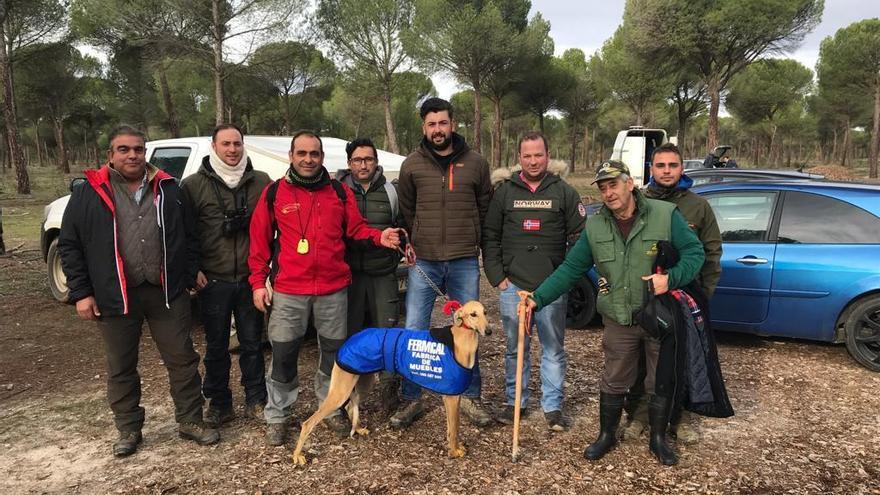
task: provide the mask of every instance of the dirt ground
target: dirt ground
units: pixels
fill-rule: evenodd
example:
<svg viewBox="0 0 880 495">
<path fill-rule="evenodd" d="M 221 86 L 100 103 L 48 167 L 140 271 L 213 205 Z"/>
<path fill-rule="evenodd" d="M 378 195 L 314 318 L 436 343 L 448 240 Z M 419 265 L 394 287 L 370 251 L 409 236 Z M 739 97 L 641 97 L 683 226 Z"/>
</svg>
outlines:
<svg viewBox="0 0 880 495">
<path fill-rule="evenodd" d="M 597 432 L 598 379 L 602 365 L 599 329 L 571 330 L 567 336 L 568 357 L 567 408 L 575 424 L 569 433 L 549 433 L 537 405 L 537 366 L 533 367 L 531 416 L 524 421 L 520 437 L 526 458 L 515 464 L 510 459 L 511 427 L 499 425 L 481 431 L 464 421 L 463 439 L 470 451 L 464 459 L 449 460 L 444 451 L 445 420 L 439 398 L 430 396 L 430 412 L 407 431 L 395 431 L 386 426 L 387 416 L 372 397 L 361 415 L 372 432 L 367 438 L 342 439 L 319 427 L 308 444 L 310 465 L 296 469 L 288 459 L 293 446 L 266 447 L 263 426 L 240 418 L 223 428 L 221 444 L 203 448 L 177 438 L 165 371 L 147 332 L 142 343 L 141 369 L 147 418 L 144 443 L 136 455 L 122 460 L 110 456 L 110 445 L 116 434 L 104 395 L 105 379 L 102 344 L 93 324 L 78 320 L 72 307 L 55 303 L 46 287 L 45 265 L 32 241 L 0 260 L 0 493 L 123 493 L 148 494 L 189 493 L 209 494 L 308 493 L 337 494 L 433 493 L 545 494 L 568 493 L 804 493 L 880 494 L 880 376 L 857 365 L 840 346 L 722 334 L 719 353 L 736 416 L 728 420 L 701 419 L 702 441 L 693 446 L 677 446 L 682 460 L 676 468 L 661 467 L 648 453 L 646 440 L 625 442 L 599 462 L 587 462 L 580 454 Z M 492 404 L 501 404 L 503 343 L 496 295 L 485 285 L 483 292 L 496 332 L 481 344 L 484 397 Z M 305 384 L 295 414 L 301 421 L 317 407 L 310 385 L 317 354 L 314 343 L 307 345 L 300 359 Z M 233 388 L 241 415 L 241 387 Z M 195 339 L 201 353 L 204 342 L 199 328 Z M 537 362 L 537 347 L 532 352 L 533 363 Z"/>
</svg>

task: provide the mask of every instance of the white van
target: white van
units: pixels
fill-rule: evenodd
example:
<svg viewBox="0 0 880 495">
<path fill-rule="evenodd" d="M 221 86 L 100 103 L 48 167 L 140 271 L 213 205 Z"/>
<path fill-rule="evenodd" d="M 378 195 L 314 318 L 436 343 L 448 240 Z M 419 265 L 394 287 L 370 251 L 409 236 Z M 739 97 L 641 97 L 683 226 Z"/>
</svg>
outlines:
<svg viewBox="0 0 880 495">
<path fill-rule="evenodd" d="M 208 155 L 211 143 L 211 136 L 157 140 L 145 143 L 147 160 L 153 165 L 180 179 L 197 172 L 204 157 Z M 44 259 L 47 263 L 49 286 L 54 297 L 61 302 L 67 302 L 68 290 L 57 247 L 57 239 L 60 232 L 62 218 L 70 196 L 67 195 L 52 202 L 44 208 L 44 217 L 41 229 L 41 247 Z M 291 142 L 291 137 L 275 136 L 246 136 L 244 140 L 248 155 L 255 169 L 266 172 L 272 179 L 279 179 L 289 169 L 288 152 Z M 321 137 L 325 154 L 324 165 L 333 176 L 338 169 L 347 168 L 346 141 L 338 138 Z M 378 159 L 388 181 L 397 179 L 404 156 L 378 150 Z"/>
<path fill-rule="evenodd" d="M 620 131 L 616 138 L 610 159 L 622 161 L 629 169 L 637 188 L 647 184 L 650 177 L 650 167 L 653 150 L 657 147 L 669 141 L 666 131 L 662 129 L 647 129 L 640 126 L 631 126 L 628 130 Z"/>
</svg>

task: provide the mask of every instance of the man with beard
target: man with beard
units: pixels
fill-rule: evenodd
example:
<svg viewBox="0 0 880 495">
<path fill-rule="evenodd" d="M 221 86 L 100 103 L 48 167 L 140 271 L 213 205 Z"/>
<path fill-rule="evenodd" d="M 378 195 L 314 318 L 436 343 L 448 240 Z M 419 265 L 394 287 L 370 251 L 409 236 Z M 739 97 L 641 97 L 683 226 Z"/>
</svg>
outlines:
<svg viewBox="0 0 880 495">
<path fill-rule="evenodd" d="M 234 418 L 232 395 L 229 385 L 231 361 L 229 347 L 231 316 L 235 317 L 236 331 L 239 342 L 239 364 L 245 396 L 245 416 L 261 421 L 266 400 L 265 368 L 261 345 L 263 329 L 263 315 L 255 308 L 248 278 L 249 225 L 251 214 L 262 191 L 271 181 L 266 173 L 254 170 L 245 150 L 241 129 L 233 124 L 220 124 L 213 130 L 210 154 L 204 158 L 198 172 L 186 178 L 180 185 L 200 243 L 200 262 L 196 282 L 206 341 L 203 393 L 210 403 L 205 415 L 205 423 L 216 428 Z"/>
<path fill-rule="evenodd" d="M 399 186 L 400 210 L 407 225 L 411 226 L 410 239 L 417 257 L 416 265 L 409 270 L 406 303 L 406 329 L 428 329 L 437 294 L 434 287 L 446 293 L 449 298 L 463 302 L 479 298 L 479 253 L 481 228 L 492 194 L 488 163 L 476 152 L 470 149 L 462 137 L 456 133 L 452 107 L 448 101 L 438 98 L 430 98 L 423 103 L 420 110 L 424 137 L 419 148 L 408 156 L 401 167 Z M 401 405 L 390 421 L 392 427 L 401 428 L 408 426 L 425 412 L 421 400 L 421 388 L 405 380 L 400 390 Z M 461 409 L 471 422 L 478 426 L 488 426 L 493 421 L 482 406 L 480 370 L 478 360 L 473 367 L 473 379 L 461 402 Z"/>
<path fill-rule="evenodd" d="M 722 238 L 714 213 L 706 199 L 688 189 L 694 184 L 684 172 L 681 154 L 677 146 L 671 143 L 666 143 L 656 148 L 652 155 L 651 177 L 645 192 L 646 197 L 670 202 L 676 205 L 702 243 L 705 254 L 705 260 L 697 279 L 709 300 L 713 295 L 721 275 Z M 624 437 L 628 439 L 638 438 L 648 425 L 648 406 L 642 381 L 638 379 L 627 395 L 627 410 L 629 422 L 624 431 Z M 680 417 L 676 414 L 672 418 L 671 431 L 676 438 L 686 444 L 691 444 L 699 441 L 699 433 L 693 424 L 696 420 L 689 412 L 683 411 Z M 640 377 L 644 377 L 644 363 L 640 363 Z"/>
<path fill-rule="evenodd" d="M 345 261 L 345 239 L 370 242 L 394 250 L 399 244 L 398 229 L 389 227 L 381 231 L 368 226 L 361 215 L 350 189 L 330 177 L 323 164 L 324 154 L 320 137 L 309 131 L 299 131 L 293 136 L 289 153 L 291 164 L 285 177 L 269 185 L 264 191 L 254 212 L 250 228 L 251 241 L 248 262 L 255 307 L 265 313 L 271 305 L 268 332 L 272 350 L 272 360 L 267 380 L 268 402 L 265 409 L 268 445 L 282 446 L 286 439 L 293 406 L 300 392 L 297 365 L 300 347 L 312 317 L 318 336 L 319 358 L 314 383 L 315 394 L 321 403 L 326 397 L 336 352 L 347 336 L 347 288 L 351 281 L 351 271 Z M 332 429 L 338 433 L 348 433 L 348 426 L 338 411 L 327 419 Z M 272 263 L 272 293 L 266 286 Z"/>
<path fill-rule="evenodd" d="M 506 406 L 496 420 L 511 425 L 514 418 L 518 329 L 519 290 L 533 291 L 563 260 L 569 243 L 573 243 L 584 226 L 586 211 L 576 190 L 557 176 L 548 173 L 549 153 L 547 140 L 541 132 L 531 131 L 521 137 L 519 143 L 519 160 L 522 171 L 500 185 L 495 192 L 486 217 L 483 232 L 483 259 L 485 273 L 490 283 L 501 290 L 500 299 L 502 321 L 507 339 L 505 358 Z M 570 420 L 563 415 L 564 384 L 566 365 L 564 343 L 567 297 L 563 295 L 533 315 L 541 345 L 541 404 L 549 430 L 564 431 L 570 427 Z M 530 337 L 525 337 L 525 364 L 522 371 L 522 414 L 526 414 L 530 392 L 528 387 L 531 364 L 529 357 Z"/>
</svg>

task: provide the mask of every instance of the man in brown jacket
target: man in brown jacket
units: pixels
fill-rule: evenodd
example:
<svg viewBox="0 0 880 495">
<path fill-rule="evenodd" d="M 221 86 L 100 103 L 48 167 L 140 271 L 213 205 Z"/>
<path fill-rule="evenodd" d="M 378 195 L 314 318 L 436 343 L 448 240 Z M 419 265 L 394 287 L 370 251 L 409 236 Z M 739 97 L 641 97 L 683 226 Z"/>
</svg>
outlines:
<svg viewBox="0 0 880 495">
<path fill-rule="evenodd" d="M 488 163 L 477 152 L 470 149 L 463 138 L 456 133 L 452 107 L 448 101 L 438 98 L 430 98 L 423 103 L 420 110 L 424 137 L 419 148 L 410 154 L 402 164 L 398 184 L 400 212 L 411 229 L 410 239 L 417 256 L 416 266 L 409 270 L 406 303 L 406 329 L 428 329 L 437 294 L 434 287 L 446 293 L 449 298 L 463 302 L 479 298 L 479 253 L 481 226 L 489 206 L 492 194 Z M 420 400 L 421 388 L 406 380 L 401 387 L 401 406 L 390 419 L 391 427 L 406 428 L 425 411 Z M 487 426 L 493 422 L 482 406 L 480 372 L 477 360 L 474 366 L 473 379 L 461 402 L 462 411 L 477 426 Z"/>
</svg>

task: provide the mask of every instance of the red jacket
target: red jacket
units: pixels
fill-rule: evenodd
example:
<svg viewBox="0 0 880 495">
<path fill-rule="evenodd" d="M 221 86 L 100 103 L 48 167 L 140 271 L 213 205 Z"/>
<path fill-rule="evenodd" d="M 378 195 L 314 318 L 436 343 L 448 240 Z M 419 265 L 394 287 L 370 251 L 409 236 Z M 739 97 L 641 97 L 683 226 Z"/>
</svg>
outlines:
<svg viewBox="0 0 880 495">
<path fill-rule="evenodd" d="M 273 283 L 273 290 L 290 295 L 324 295 L 334 293 L 348 286 L 351 281 L 351 272 L 344 258 L 345 252 L 344 237 L 356 240 L 370 240 L 380 246 L 381 231 L 368 226 L 358 209 L 353 193 L 347 186 L 343 186 L 347 197 L 345 206 L 330 183 L 312 191 L 280 179 L 273 207 L 279 233 L 280 250 L 277 254 L 277 271 Z M 254 290 L 265 287 L 270 268 L 269 264 L 272 256 L 270 245 L 274 237 L 271 218 L 267 206 L 266 195 L 269 185 L 263 191 L 253 213 L 250 228 L 250 248 L 248 260 L 250 271 L 249 283 Z M 302 254 L 297 253 L 297 246 L 303 235 L 308 242 L 308 253 Z"/>
</svg>

